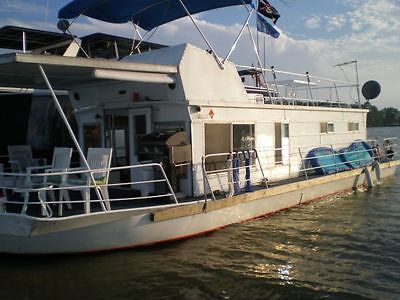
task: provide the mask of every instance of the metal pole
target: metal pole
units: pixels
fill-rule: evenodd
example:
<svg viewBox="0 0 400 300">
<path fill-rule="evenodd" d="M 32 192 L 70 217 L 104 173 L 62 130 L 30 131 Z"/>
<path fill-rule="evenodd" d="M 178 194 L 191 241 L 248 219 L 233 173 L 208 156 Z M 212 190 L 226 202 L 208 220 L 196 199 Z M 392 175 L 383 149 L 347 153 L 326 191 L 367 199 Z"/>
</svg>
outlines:
<svg viewBox="0 0 400 300">
<path fill-rule="evenodd" d="M 179 204 L 174 191 L 172 187 L 164 170 L 161 164 L 158 164 L 158 166 L 159 166 L 162 173 L 165 179 L 165 181 L 174 199 L 175 204 Z"/>
<path fill-rule="evenodd" d="M 194 19 L 189 11 L 185 5 L 182 0 L 177 0 L 181 5 L 185 11 L 187 15 L 191 20 L 194 25 L 204 40 L 207 45 L 210 49 L 214 57 L 218 64 L 221 69 L 224 69 L 224 67 L 220 60 L 216 54 L 215 50 L 213 48 L 201 30 Z"/>
<path fill-rule="evenodd" d="M 264 171 L 262 167 L 260 159 L 258 153 L 256 149 L 254 149 L 254 151 L 258 164 L 259 164 L 261 173 L 263 177 L 264 183 L 265 181 L 266 188 L 269 188 L 268 183 L 268 179 L 269 178 L 265 177 Z"/>
<path fill-rule="evenodd" d="M 356 59 L 355 62 L 356 75 L 357 85 L 357 90 L 358 104 L 360 108 L 361 105 L 360 100 L 361 102 L 360 95 L 360 91 L 359 86 L 360 88 L 359 81 L 358 65 L 358 61 Z"/>
<path fill-rule="evenodd" d="M 38 65 L 41 74 L 50 92 L 57 110 L 59 113 L 73 141 L 86 168 L 90 171 L 91 169 L 81 148 L 69 123 L 65 114 L 51 85 L 46 75 L 42 66 Z M 89 172 L 91 180 L 95 187 L 95 191 L 97 196 L 99 200 L 103 200 L 103 199 L 99 191 L 94 177 L 92 172 Z M 90 213 L 90 199 L 86 199 L 86 209 L 85 213 Z M 106 211 L 105 204 L 101 201 L 101 204 L 104 211 Z"/>
<path fill-rule="evenodd" d="M 23 53 L 26 53 L 26 34 L 24 30 L 22 33 L 22 39 L 23 45 L 22 43 L 23 49 Z"/>
<path fill-rule="evenodd" d="M 331 145 L 332 155 L 333 155 L 335 170 L 337 174 L 338 172 L 338 168 L 336 160 L 336 154 L 334 150 L 333 145 Z"/>
<path fill-rule="evenodd" d="M 305 173 L 306 180 L 308 180 L 308 176 L 306 168 L 306 164 L 304 160 L 303 159 L 302 153 L 300 147 L 298 149 L 300 158 L 301 160 L 302 165 L 304 173 Z"/>
<path fill-rule="evenodd" d="M 259 55 L 257 47 L 252 33 L 249 24 L 247 24 L 247 29 L 248 27 L 249 34 L 251 38 L 253 46 L 253 47 L 258 61 L 259 67 L 260 65 L 262 72 L 264 68 L 263 67 L 260 56 Z M 262 74 L 266 88 L 267 88 L 269 100 L 271 101 L 272 104 L 272 99 L 270 93 L 269 87 L 265 76 L 263 71 Z"/>
<path fill-rule="evenodd" d="M 243 32 L 246 26 L 247 25 L 248 25 L 249 20 L 252 15 L 254 11 L 254 9 L 251 9 L 246 20 L 241 29 L 232 46 L 230 50 L 226 56 L 223 60 L 222 63 L 226 63 L 224 62 L 229 59 L 230 56 L 236 47 L 237 44 L 242 35 Z"/>
</svg>

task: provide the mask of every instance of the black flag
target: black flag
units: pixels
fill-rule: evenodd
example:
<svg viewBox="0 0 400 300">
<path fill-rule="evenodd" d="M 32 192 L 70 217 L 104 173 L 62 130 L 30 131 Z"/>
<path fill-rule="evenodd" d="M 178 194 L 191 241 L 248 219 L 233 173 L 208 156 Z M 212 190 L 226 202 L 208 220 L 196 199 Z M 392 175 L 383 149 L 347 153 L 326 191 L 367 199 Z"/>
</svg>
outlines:
<svg viewBox="0 0 400 300">
<path fill-rule="evenodd" d="M 280 16 L 279 12 L 266 0 L 259 0 L 258 11 L 259 13 L 268 18 L 272 19 L 272 20 L 275 25 Z"/>
</svg>

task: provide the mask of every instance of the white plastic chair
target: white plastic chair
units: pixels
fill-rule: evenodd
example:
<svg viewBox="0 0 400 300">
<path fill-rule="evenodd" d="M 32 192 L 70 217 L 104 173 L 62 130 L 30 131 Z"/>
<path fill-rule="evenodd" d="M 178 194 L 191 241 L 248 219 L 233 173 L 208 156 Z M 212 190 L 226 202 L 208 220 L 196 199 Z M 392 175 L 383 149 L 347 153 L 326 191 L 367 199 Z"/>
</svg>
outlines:
<svg viewBox="0 0 400 300">
<path fill-rule="evenodd" d="M 31 147 L 30 145 L 10 145 L 9 147 L 8 145 L 9 163 L 10 163 L 12 172 L 25 172 L 27 168 L 33 166 L 38 165 L 38 160 L 34 159 L 33 158 Z"/>
<path fill-rule="evenodd" d="M 4 172 L 3 164 L 0 163 L 0 186 L 2 187 L 0 190 L 0 213 L 2 213 L 6 211 L 5 208 L 5 204 L 7 200 L 7 196 L 5 187 L 8 185 L 5 181 L 4 177 L 2 173 Z"/>
<path fill-rule="evenodd" d="M 61 186 L 65 183 L 67 179 L 67 175 L 51 175 L 51 173 L 55 173 L 66 172 L 70 166 L 71 159 L 72 153 L 72 148 L 55 147 L 53 152 L 52 163 L 51 165 L 47 165 L 34 167 L 27 167 L 26 171 L 28 175 L 32 174 L 33 171 L 45 170 L 43 171 L 49 175 L 45 176 L 27 176 L 26 187 L 31 187 L 35 185 L 50 186 Z M 61 202 L 67 192 L 67 191 L 61 189 L 59 199 L 59 214 L 62 215 L 62 204 Z M 53 190 L 49 190 L 50 197 L 52 201 L 55 201 L 55 194 Z M 68 208 L 71 209 L 72 208 L 70 203 L 67 203 Z"/>
<path fill-rule="evenodd" d="M 109 171 L 111 164 L 112 152 L 112 148 L 88 148 L 87 160 L 88 164 L 93 174 L 95 180 L 95 184 L 101 193 L 101 195 L 107 209 L 107 210 L 111 210 L 108 191 Z M 90 190 L 94 185 L 89 172 L 82 174 L 82 178 L 77 179 L 73 178 L 68 178 L 64 186 L 67 190 L 80 190 L 83 198 L 86 202 L 85 203 L 85 212 L 88 213 L 90 212 Z M 68 193 L 63 195 L 69 202 L 69 197 Z M 97 169 L 104 169 L 104 171 L 94 172 Z M 78 168 L 81 170 L 86 168 Z"/>
</svg>

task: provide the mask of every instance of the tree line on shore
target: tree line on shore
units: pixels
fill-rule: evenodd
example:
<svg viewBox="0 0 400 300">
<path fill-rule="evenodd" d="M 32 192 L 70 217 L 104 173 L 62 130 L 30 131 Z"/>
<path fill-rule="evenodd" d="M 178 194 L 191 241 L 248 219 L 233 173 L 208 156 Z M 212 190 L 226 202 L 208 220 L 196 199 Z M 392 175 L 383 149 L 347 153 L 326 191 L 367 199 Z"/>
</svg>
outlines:
<svg viewBox="0 0 400 300">
<path fill-rule="evenodd" d="M 375 106 L 371 105 L 369 108 L 370 111 L 369 111 L 367 119 L 367 127 L 375 127 L 396 126 L 400 126 L 400 112 L 398 109 L 391 107 L 384 108 L 380 110 Z"/>
</svg>

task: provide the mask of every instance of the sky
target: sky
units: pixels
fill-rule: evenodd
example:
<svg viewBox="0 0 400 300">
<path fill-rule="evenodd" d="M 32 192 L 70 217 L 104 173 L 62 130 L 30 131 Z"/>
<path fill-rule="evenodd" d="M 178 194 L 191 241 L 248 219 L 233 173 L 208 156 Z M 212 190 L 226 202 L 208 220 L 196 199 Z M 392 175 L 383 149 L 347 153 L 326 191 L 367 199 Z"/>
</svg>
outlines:
<svg viewBox="0 0 400 300">
<path fill-rule="evenodd" d="M 259 44 L 266 46 L 261 57 L 266 66 L 274 65 L 276 69 L 301 73 L 309 72 L 314 75 L 345 80 L 356 80 L 354 65 L 349 65 L 341 69 L 333 65 L 350 61 L 357 60 L 361 85 L 368 80 L 376 80 L 381 84 L 382 92 L 372 103 L 382 109 L 389 106 L 400 109 L 400 102 L 398 90 L 400 83 L 400 0 L 270 0 L 271 4 L 280 12 L 281 17 L 275 25 L 281 36 L 276 40 L 263 34 L 258 35 Z M 1 0 L 0 5 L 0 26 L 14 25 L 54 31 L 58 31 L 56 26 L 58 10 L 69 2 L 64 0 Z M 221 9 L 195 15 L 196 19 L 218 54 L 222 57 L 226 55 L 247 16 L 246 10 L 241 6 Z M 188 42 L 206 49 L 204 43 L 188 18 L 185 18 L 160 26 L 152 36 L 150 41 L 172 45 Z M 99 32 L 104 32 L 134 38 L 132 26 L 125 24 L 114 25 L 80 16 L 71 26 L 72 33 L 79 36 Z M 230 59 L 239 64 L 257 64 L 249 35 L 245 33 Z M 355 95 L 354 91 L 349 93 L 349 97 L 353 99 Z M 250 22 L 251 26 L 255 27 L 255 17 Z"/>
</svg>

